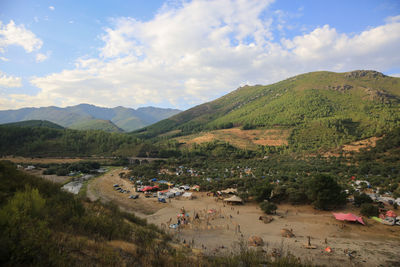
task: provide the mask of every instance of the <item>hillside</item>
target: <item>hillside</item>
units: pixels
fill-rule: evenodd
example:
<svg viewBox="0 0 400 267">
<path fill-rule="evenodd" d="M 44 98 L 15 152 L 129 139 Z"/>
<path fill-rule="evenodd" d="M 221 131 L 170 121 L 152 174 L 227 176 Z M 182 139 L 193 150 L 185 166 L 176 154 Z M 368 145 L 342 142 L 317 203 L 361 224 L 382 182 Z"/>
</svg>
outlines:
<svg viewBox="0 0 400 267">
<path fill-rule="evenodd" d="M 216 100 L 195 107 L 136 132 L 137 136 L 149 138 L 160 136 L 185 136 L 196 133 L 235 127 L 239 127 L 245 130 L 252 129 L 286 129 L 291 132 L 287 140 L 292 149 L 309 150 L 336 147 L 346 143 L 382 134 L 398 126 L 400 121 L 400 78 L 386 76 L 379 72 L 359 70 L 345 73 L 323 72 L 316 72 L 299 75 L 271 85 L 244 86 Z"/>
<path fill-rule="evenodd" d="M 83 130 L 100 130 L 108 132 L 122 132 L 124 131 L 110 121 L 109 120 L 94 119 L 81 122 L 75 123 L 69 126 L 70 129 Z"/>
<path fill-rule="evenodd" d="M 169 236 L 154 225 L 147 224 L 145 220 L 130 214 L 119 211 L 118 207 L 112 204 L 92 203 L 85 199 L 81 199 L 61 190 L 60 186 L 17 170 L 12 164 L 0 160 L 0 177 L 3 182 L 0 187 L 0 265 L 5 266 L 121 266 L 162 266 L 175 266 L 167 263 L 173 261 L 174 253 L 183 253 L 180 247 L 172 243 Z M 199 265 L 199 261 L 189 259 L 190 254 L 186 252 L 181 257 L 181 264 Z"/>
<path fill-rule="evenodd" d="M 44 120 L 27 120 L 29 121 L 24 121 L 12 123 L 1 124 L 0 127 L 43 127 L 55 129 L 63 129 L 65 128 L 57 124 Z"/>
<path fill-rule="evenodd" d="M 111 108 L 105 108 L 87 104 L 78 105 L 64 108 L 54 107 L 28 108 L 24 108 L 16 110 L 6 110 L 0 111 L 0 123 L 18 122 L 28 120 L 46 120 L 60 125 L 64 127 L 78 129 L 108 129 L 112 132 L 118 131 L 117 127 L 127 132 L 143 127 L 167 118 L 180 112 L 180 110 L 149 107 L 134 109 L 121 107 Z M 115 124 L 113 127 L 111 124 Z"/>
</svg>

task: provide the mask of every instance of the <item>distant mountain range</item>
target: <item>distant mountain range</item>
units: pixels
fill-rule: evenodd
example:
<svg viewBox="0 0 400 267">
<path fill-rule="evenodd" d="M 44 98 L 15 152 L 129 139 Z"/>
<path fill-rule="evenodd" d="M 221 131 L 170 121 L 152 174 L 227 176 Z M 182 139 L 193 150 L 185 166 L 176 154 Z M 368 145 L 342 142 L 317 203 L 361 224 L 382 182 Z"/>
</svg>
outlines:
<svg viewBox="0 0 400 267">
<path fill-rule="evenodd" d="M 58 107 L 24 108 L 16 110 L 6 110 L 0 111 L 0 124 L 25 121 L 30 120 L 46 120 L 67 128 L 83 130 L 93 129 L 102 130 L 110 132 L 129 132 L 144 127 L 177 114 L 182 111 L 175 109 L 168 109 L 152 107 L 145 107 L 136 109 L 121 107 L 109 108 L 99 107 L 94 105 L 84 104 L 62 108 Z"/>
</svg>

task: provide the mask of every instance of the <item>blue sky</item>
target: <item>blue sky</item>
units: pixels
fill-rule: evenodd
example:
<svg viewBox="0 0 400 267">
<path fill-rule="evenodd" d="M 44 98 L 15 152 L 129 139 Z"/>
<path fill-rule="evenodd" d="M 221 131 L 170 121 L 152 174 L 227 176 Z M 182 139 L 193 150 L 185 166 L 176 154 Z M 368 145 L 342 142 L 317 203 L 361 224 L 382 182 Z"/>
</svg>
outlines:
<svg viewBox="0 0 400 267">
<path fill-rule="evenodd" d="M 389 75 L 400 76 L 400 2 L 395 0 L 371 1 L 273 1 L 269 0 L 159 1 L 46 1 L 0 0 L 0 109 L 12 109 L 30 106 L 64 106 L 87 103 L 110 107 L 121 105 L 135 108 L 149 105 L 185 109 L 223 95 L 244 84 L 269 84 L 300 73 L 321 70 L 342 72 L 357 69 L 374 69 Z"/>
</svg>

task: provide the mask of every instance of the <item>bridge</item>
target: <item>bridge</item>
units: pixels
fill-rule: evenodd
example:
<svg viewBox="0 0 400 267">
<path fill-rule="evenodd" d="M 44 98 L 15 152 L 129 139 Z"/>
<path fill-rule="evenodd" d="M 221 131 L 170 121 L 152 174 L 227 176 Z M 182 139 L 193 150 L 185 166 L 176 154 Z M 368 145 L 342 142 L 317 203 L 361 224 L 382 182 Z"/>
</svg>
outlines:
<svg viewBox="0 0 400 267">
<path fill-rule="evenodd" d="M 164 158 L 158 158 L 142 157 L 128 157 L 129 163 L 131 165 L 136 163 L 136 160 L 138 160 L 140 165 L 141 165 L 143 161 L 151 162 L 161 160 L 167 160 Z"/>
</svg>

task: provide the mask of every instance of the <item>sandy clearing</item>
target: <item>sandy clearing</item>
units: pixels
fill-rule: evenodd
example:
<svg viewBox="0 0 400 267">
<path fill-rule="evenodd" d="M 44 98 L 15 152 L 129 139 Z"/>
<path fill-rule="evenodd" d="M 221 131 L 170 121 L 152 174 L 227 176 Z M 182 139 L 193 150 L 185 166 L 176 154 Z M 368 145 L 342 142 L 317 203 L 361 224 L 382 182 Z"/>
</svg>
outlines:
<svg viewBox="0 0 400 267">
<path fill-rule="evenodd" d="M 88 197 L 93 201 L 100 199 L 102 201 L 107 202 L 111 201 L 115 203 L 123 210 L 129 212 L 133 212 L 138 215 L 142 217 L 147 214 L 151 214 L 162 208 L 162 203 L 158 203 L 157 198 L 145 199 L 142 194 L 141 194 L 139 199 L 127 199 L 131 194 L 135 194 L 133 184 L 127 180 L 119 178 L 119 174 L 129 172 L 120 168 L 116 168 L 105 174 L 99 177 L 90 180 L 88 184 L 87 193 Z M 132 191 L 130 193 L 120 193 L 113 188 L 114 183 L 120 185 L 123 189 Z"/>
<path fill-rule="evenodd" d="M 210 142 L 216 140 L 228 142 L 235 146 L 242 148 L 248 148 L 250 147 L 254 149 L 259 145 L 279 146 L 288 144 L 287 140 L 290 132 L 290 130 L 286 129 L 273 129 L 251 130 L 244 130 L 237 128 L 233 128 L 227 129 L 216 130 L 208 132 L 177 138 L 179 142 L 188 144 L 189 145 L 195 143 L 200 144 L 206 142 Z"/>
<path fill-rule="evenodd" d="M 382 137 L 373 137 L 369 138 L 354 142 L 350 144 L 346 145 L 345 144 L 342 148 L 343 151 L 348 152 L 352 151 L 357 152 L 358 152 L 363 148 L 368 148 L 375 147 L 378 140 L 382 139 Z"/>
<path fill-rule="evenodd" d="M 208 226 L 205 219 L 197 228 L 194 224 L 178 231 L 172 229 L 168 230 L 187 242 L 193 239 L 197 248 L 207 247 L 205 253 L 212 253 L 227 250 L 241 239 L 247 241 L 249 237 L 255 235 L 264 239 L 266 250 L 275 248 L 279 249 L 283 247 L 296 256 L 306 260 L 311 260 L 315 263 L 331 265 L 351 265 L 349 258 L 344 251 L 356 251 L 355 258 L 352 262 L 362 266 L 376 266 L 393 261 L 400 262 L 400 249 L 399 245 L 400 237 L 400 227 L 390 227 L 368 220 L 369 226 L 346 223 L 342 224 L 334 219 L 330 212 L 317 212 L 309 207 L 295 207 L 288 205 L 280 205 L 277 213 L 286 214 L 282 219 L 276 215 L 271 223 L 265 224 L 257 219 L 263 214 L 257 205 L 247 204 L 243 206 L 225 206 L 220 202 L 216 202 L 210 197 L 200 195 L 198 200 L 182 200 L 174 199 L 163 209 L 147 217 L 148 221 L 160 226 L 164 224 L 168 225 L 170 218 L 176 224 L 176 216 L 182 207 L 193 217 L 195 212 L 204 211 L 213 208 L 217 210 L 217 217 L 210 220 Z M 279 231 L 284 228 L 292 229 L 296 236 L 295 238 L 282 238 Z M 311 236 L 311 243 L 318 247 L 314 250 L 305 249 L 303 244 L 307 243 L 307 236 Z M 323 251 L 328 245 L 335 251 L 330 254 Z M 221 245 L 228 249 L 220 249 Z M 238 224 L 240 228 L 240 234 L 238 230 Z"/>
<path fill-rule="evenodd" d="M 132 183 L 119 177 L 123 169 L 114 169 L 105 175 L 91 180 L 88 187 L 88 195 L 92 200 L 113 201 L 119 205 L 124 211 L 132 212 L 141 217 L 173 234 L 180 240 L 186 243 L 194 241 L 194 247 L 208 254 L 228 252 L 241 240 L 247 241 L 250 236 L 255 235 L 260 236 L 265 242 L 264 249 L 270 252 L 274 248 L 279 249 L 283 248 L 304 260 L 311 260 L 317 264 L 353 266 L 400 266 L 400 227 L 383 225 L 366 218 L 367 226 L 336 221 L 330 212 L 317 211 L 308 206 L 279 205 L 278 214 L 271 223 L 265 224 L 258 219 L 263 213 L 256 204 L 246 204 L 242 206 L 234 206 L 224 205 L 221 201 L 217 202 L 213 197 L 209 197 L 204 193 L 194 193 L 196 198 L 192 200 L 176 198 L 167 203 L 158 203 L 156 198 L 145 198 L 140 193 L 140 198 L 136 200 L 127 199 L 128 194 L 117 193 L 112 186 L 116 183 L 120 184 L 127 189 L 132 188 Z M 170 229 L 169 224 L 177 222 L 177 216 L 183 206 L 190 217 L 191 222 L 178 230 Z M 280 232 L 282 228 L 293 229 L 296 238 L 282 238 Z M 310 235 L 312 245 L 316 245 L 318 249 L 310 250 L 303 247 Z M 354 258 L 351 262 L 345 251 L 355 251 Z M 328 245 L 335 251 L 329 254 L 323 251 Z M 209 209 L 216 209 L 215 215 L 206 215 Z M 200 220 L 192 220 L 197 212 L 200 216 Z M 351 208 L 345 210 L 352 212 Z"/>
</svg>

